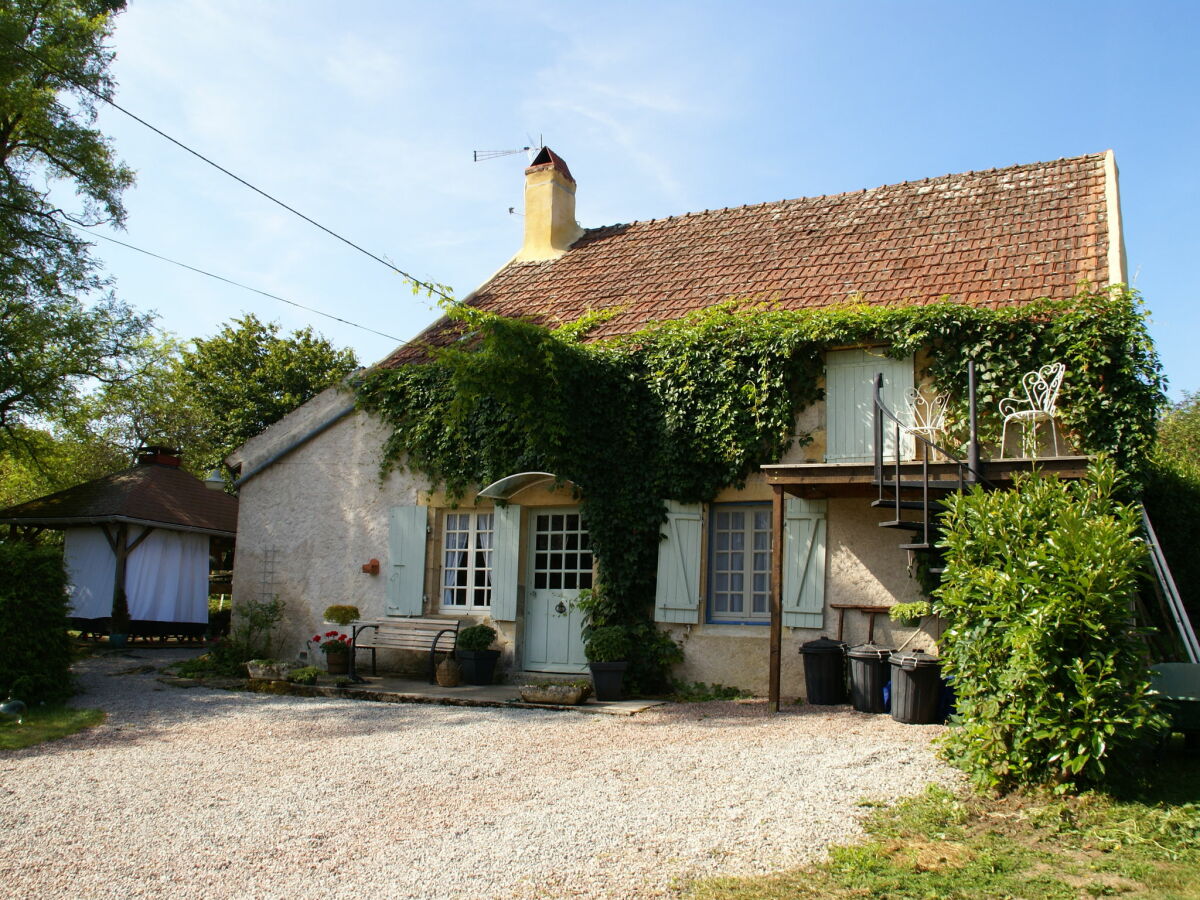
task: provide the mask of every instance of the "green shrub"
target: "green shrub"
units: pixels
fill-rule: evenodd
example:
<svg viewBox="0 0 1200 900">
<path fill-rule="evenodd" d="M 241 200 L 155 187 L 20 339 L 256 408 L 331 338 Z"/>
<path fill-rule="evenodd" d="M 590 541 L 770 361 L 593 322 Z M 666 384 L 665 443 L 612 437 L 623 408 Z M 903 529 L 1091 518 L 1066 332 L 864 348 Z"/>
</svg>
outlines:
<svg viewBox="0 0 1200 900">
<path fill-rule="evenodd" d="M 631 644 L 627 631 L 619 626 L 604 626 L 593 630 L 585 645 L 585 656 L 589 662 L 615 662 L 628 660 L 630 654 Z"/>
<path fill-rule="evenodd" d="M 943 584 L 936 592 L 934 611 L 950 622 L 941 642 L 944 675 L 953 677 L 959 715 L 944 744 L 948 757 L 981 786 L 1004 790 L 1023 784 L 1052 784 L 1058 787 L 1104 781 L 1157 722 L 1146 696 L 1148 677 L 1130 615 L 1146 556 L 1136 509 L 1115 499 L 1119 478 L 1112 462 L 1103 458 L 1091 467 L 1087 479 L 1069 484 L 1033 473 L 1017 477 L 1012 491 L 974 492 L 948 498 L 943 524 L 947 567 Z"/>
<path fill-rule="evenodd" d="M 258 658 L 269 658 L 273 656 L 274 630 L 283 617 L 285 603 L 276 596 L 269 600 L 258 600 L 238 601 L 233 604 L 233 627 L 229 639 L 222 642 L 222 652 L 231 658 L 240 656 L 239 663 Z"/>
<path fill-rule="evenodd" d="M 287 680 L 293 683 L 304 685 L 311 685 L 315 684 L 318 678 L 324 671 L 314 666 L 305 666 L 291 671 L 288 675 Z"/>
<path fill-rule="evenodd" d="M 358 607 L 353 605 L 344 605 L 338 604 L 328 606 L 323 613 L 324 620 L 333 623 L 344 626 L 356 621 L 360 618 L 360 611 Z"/>
<path fill-rule="evenodd" d="M 30 704 L 63 700 L 73 694 L 69 669 L 72 659 L 72 647 L 67 631 L 66 581 L 60 548 L 38 547 L 16 542 L 2 542 L 0 546 L 0 633 L 4 640 L 0 652 L 0 700 L 11 696 Z"/>
<path fill-rule="evenodd" d="M 687 682 L 679 680 L 671 680 L 670 699 L 675 702 L 684 703 L 693 703 L 717 701 L 728 701 L 752 697 L 752 693 L 734 686 L 729 686 L 718 683 L 708 684 L 704 682 Z"/>
<path fill-rule="evenodd" d="M 890 620 L 897 623 L 912 622 L 930 614 L 932 605 L 927 601 L 916 601 L 908 603 L 897 603 L 890 607 L 888 611 Z"/>
<path fill-rule="evenodd" d="M 487 650 L 496 639 L 497 633 L 495 629 L 487 625 L 479 624 L 464 629 L 458 633 L 456 645 L 458 649 L 477 652 Z"/>
</svg>

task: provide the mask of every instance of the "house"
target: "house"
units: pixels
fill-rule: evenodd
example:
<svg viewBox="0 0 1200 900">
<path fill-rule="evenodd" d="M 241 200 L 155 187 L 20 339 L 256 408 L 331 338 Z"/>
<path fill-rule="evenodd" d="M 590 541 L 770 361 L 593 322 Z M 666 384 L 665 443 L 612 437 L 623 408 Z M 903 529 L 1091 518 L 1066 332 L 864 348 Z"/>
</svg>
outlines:
<svg viewBox="0 0 1200 900">
<path fill-rule="evenodd" d="M 64 531 L 64 561 L 68 575 L 71 626 L 92 633 L 108 633 L 115 603 L 122 594 L 131 620 L 131 634 L 146 636 L 174 635 L 203 636 L 208 625 L 210 558 L 231 552 L 237 528 L 238 500 L 220 489 L 214 490 L 181 468 L 181 458 L 169 448 L 147 447 L 130 468 L 0 511 L 0 523 L 25 532 L 50 528 Z"/>
<path fill-rule="evenodd" d="M 1125 282 L 1116 168 L 1112 152 L 935 178 L 839 195 L 782 201 L 583 230 L 575 220 L 575 180 L 562 159 L 544 147 L 525 173 L 525 239 L 517 255 L 463 302 L 483 310 L 545 322 L 568 322 L 592 309 L 611 312 L 589 335 L 591 340 L 633 332 L 653 320 L 673 319 L 735 297 L 765 297 L 784 310 L 820 309 L 853 300 L 878 305 L 932 304 L 943 298 L 969 306 L 1019 306 L 1043 297 L 1069 299 L 1082 281 L 1101 287 Z M 571 489 L 546 472 L 514 472 L 454 503 L 417 472 L 378 473 L 387 429 L 345 392 L 331 388 L 247 443 L 228 459 L 240 472 L 239 554 L 234 576 L 234 596 L 279 596 L 287 602 L 285 646 L 300 652 L 329 603 L 355 603 L 366 618 L 430 614 L 490 621 L 499 629 L 506 669 L 569 674 L 585 670 L 574 596 L 592 584 L 594 566 L 587 529 Z M 795 423 L 796 442 L 779 462 L 701 505 L 669 500 L 660 549 L 655 619 L 685 646 L 677 677 L 777 693 L 799 694 L 802 681 L 799 645 L 828 632 L 856 644 L 869 636 L 885 644 L 934 647 L 937 631 L 901 629 L 873 611 L 923 596 L 909 570 L 913 551 L 880 525 L 881 511 L 870 506 L 875 448 L 872 388 L 877 375 L 892 410 L 922 378 L 923 359 L 892 357 L 851 345 L 825 354 L 824 398 L 805 408 Z M 462 336 L 456 323 L 443 319 L 378 364 L 384 368 L 420 363 L 428 345 L 446 345 Z M 1079 473 L 1078 458 L 1052 462 L 1069 475 Z M 920 457 L 916 440 L 901 439 L 903 457 Z"/>
</svg>

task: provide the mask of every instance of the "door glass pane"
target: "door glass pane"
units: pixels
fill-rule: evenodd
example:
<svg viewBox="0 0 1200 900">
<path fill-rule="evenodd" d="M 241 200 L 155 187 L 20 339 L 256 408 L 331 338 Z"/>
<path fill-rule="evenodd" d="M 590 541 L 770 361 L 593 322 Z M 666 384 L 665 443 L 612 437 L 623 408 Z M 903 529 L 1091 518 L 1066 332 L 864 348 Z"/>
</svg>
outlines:
<svg viewBox="0 0 1200 900">
<path fill-rule="evenodd" d="M 551 552 L 535 552 L 533 560 L 534 570 L 534 588 L 538 590 L 548 589 L 575 590 L 592 587 L 593 555 L 588 551 L 590 541 L 581 518 L 577 513 L 567 514 L 540 514 L 535 517 L 535 548 Z"/>
</svg>

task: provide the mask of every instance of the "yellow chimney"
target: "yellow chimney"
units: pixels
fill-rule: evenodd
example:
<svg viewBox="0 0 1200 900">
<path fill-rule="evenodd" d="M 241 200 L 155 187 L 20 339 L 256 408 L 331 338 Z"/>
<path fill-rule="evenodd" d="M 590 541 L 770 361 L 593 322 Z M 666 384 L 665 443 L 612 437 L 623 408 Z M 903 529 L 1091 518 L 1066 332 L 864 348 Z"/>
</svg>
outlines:
<svg viewBox="0 0 1200 900">
<path fill-rule="evenodd" d="M 538 261 L 553 260 L 563 255 L 567 250 L 583 233 L 575 218 L 575 196 L 576 184 L 563 160 L 544 146 L 525 172 L 525 226 L 524 243 L 515 260 Z"/>
</svg>

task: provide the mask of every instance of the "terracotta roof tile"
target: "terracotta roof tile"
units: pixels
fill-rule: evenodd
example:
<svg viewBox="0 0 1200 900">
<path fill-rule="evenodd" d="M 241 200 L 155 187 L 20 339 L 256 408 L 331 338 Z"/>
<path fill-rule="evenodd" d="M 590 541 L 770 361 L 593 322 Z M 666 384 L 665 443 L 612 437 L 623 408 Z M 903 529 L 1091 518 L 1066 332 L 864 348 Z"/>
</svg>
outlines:
<svg viewBox="0 0 1200 900">
<path fill-rule="evenodd" d="M 525 316 L 548 324 L 572 320 L 590 309 L 619 308 L 615 316 L 592 331 L 591 338 L 630 333 L 652 320 L 674 318 L 731 298 L 767 295 L 785 309 L 815 308 L 839 302 L 858 290 L 870 304 L 931 303 L 943 296 L 973 305 L 1011 305 L 1043 297 L 1070 298 L 1082 278 L 1103 287 L 1108 276 L 1104 156 L 1096 154 L 983 172 L 968 172 L 837 195 L 781 201 L 586 230 L 565 255 L 551 262 L 511 262 L 469 298 L 470 305 L 508 316 Z M 447 344 L 458 334 L 456 327 L 442 319 L 382 362 L 386 366 L 422 358 L 421 343 Z"/>
</svg>

